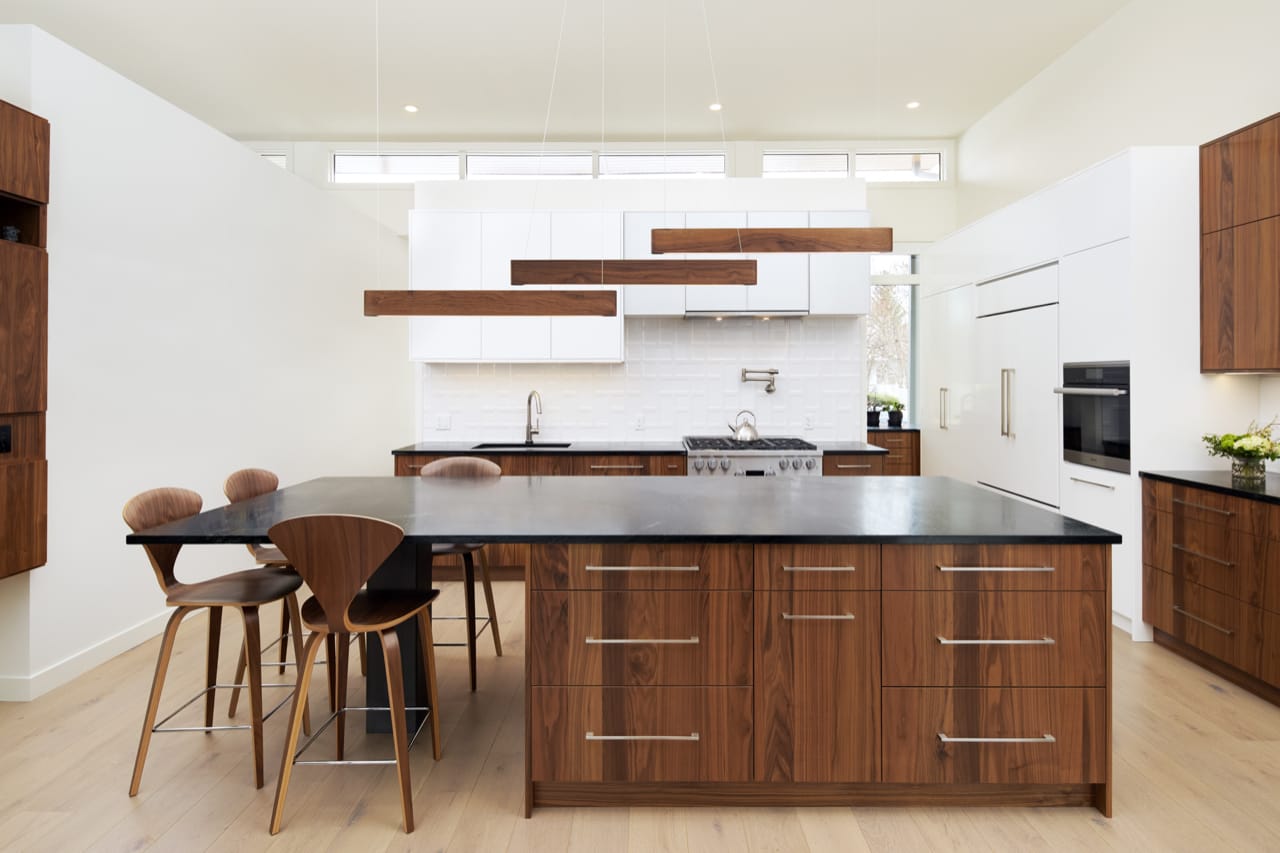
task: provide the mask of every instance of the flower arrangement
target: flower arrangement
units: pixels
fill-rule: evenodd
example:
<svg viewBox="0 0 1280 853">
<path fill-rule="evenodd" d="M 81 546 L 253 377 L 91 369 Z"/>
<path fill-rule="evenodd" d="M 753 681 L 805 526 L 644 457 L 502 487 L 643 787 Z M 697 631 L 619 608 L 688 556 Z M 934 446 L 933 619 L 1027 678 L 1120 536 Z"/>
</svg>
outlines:
<svg viewBox="0 0 1280 853">
<path fill-rule="evenodd" d="M 1244 434 L 1225 433 L 1221 435 L 1206 434 L 1202 437 L 1210 455 L 1238 459 L 1277 460 L 1280 456 L 1280 444 L 1272 439 L 1272 430 L 1278 422 L 1274 420 L 1270 423 L 1261 427 L 1252 421 Z"/>
</svg>

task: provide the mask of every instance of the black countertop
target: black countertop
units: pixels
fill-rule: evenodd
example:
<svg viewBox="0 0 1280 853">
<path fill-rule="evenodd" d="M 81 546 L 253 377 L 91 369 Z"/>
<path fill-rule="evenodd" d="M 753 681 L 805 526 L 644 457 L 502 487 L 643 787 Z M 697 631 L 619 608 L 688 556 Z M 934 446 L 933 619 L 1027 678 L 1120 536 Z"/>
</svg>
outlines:
<svg viewBox="0 0 1280 853">
<path fill-rule="evenodd" d="M 662 541 L 856 543 L 1010 543 L 1047 544 L 1120 543 L 1120 535 L 949 478 L 933 477 L 838 477 L 706 479 L 690 477 L 510 477 L 476 481 L 381 477 L 373 478 L 325 478 L 313 480 L 126 537 L 128 544 L 266 542 L 268 527 L 282 519 L 312 513 L 354 513 L 386 519 L 402 526 L 410 540 L 512 542 L 658 542 Z"/>
<path fill-rule="evenodd" d="M 617 442 L 577 441 L 571 442 L 569 447 L 561 448 L 521 444 L 515 441 L 509 447 L 477 448 L 480 441 L 434 442 L 422 442 L 392 450 L 392 456 L 419 454 L 448 455 L 496 454 L 561 455 L 637 455 L 684 454 L 686 450 L 680 440 L 662 442 Z"/>
<path fill-rule="evenodd" d="M 1238 497 L 1280 504 L 1280 474 L 1267 473 L 1265 483 L 1254 489 L 1248 489 L 1233 485 L 1230 469 L 1214 470 L 1166 471 L 1140 471 L 1140 476 L 1146 478 L 1191 486 Z"/>
<path fill-rule="evenodd" d="M 920 432 L 920 427 L 904 423 L 902 427 L 890 427 L 886 426 L 872 427 L 867 428 L 867 432 L 875 432 L 879 433 L 884 432 L 888 433 L 899 432 Z"/>
<path fill-rule="evenodd" d="M 863 442 L 853 441 L 842 442 L 834 441 L 832 442 L 815 442 L 820 450 L 825 454 L 883 455 L 887 455 L 890 450 Z"/>
</svg>

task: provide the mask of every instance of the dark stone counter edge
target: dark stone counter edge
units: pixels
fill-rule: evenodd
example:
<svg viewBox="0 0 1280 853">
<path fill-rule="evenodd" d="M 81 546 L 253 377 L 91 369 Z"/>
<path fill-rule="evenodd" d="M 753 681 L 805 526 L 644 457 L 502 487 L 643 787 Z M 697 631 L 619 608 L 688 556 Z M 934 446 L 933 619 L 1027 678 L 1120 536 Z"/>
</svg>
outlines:
<svg viewBox="0 0 1280 853">
<path fill-rule="evenodd" d="M 679 444 L 666 446 L 642 445 L 631 446 L 623 445 L 604 447 L 583 442 L 581 447 L 557 448 L 535 447 L 530 448 L 520 447 L 485 449 L 470 447 L 412 445 L 392 450 L 392 456 L 429 455 L 451 456 L 472 455 L 582 455 L 587 456 L 618 455 L 686 455 L 685 447 Z M 888 449 L 860 442 L 814 442 L 823 453 L 851 455 L 888 455 Z"/>
<path fill-rule="evenodd" d="M 867 432 L 886 433 L 894 433 L 913 432 L 918 433 L 922 430 L 919 426 L 905 425 L 901 427 L 890 427 L 886 426 L 874 427 L 867 427 Z"/>
<path fill-rule="evenodd" d="M 995 544 L 1058 545 L 1121 544 L 1120 534 L 1069 534 L 1014 536 L 972 535 L 831 535 L 827 536 L 747 535 L 706 536 L 652 535 L 634 534 L 597 536 L 519 536 L 476 533 L 471 535 L 451 536 L 429 539 L 413 536 L 406 537 L 406 541 L 513 543 L 545 544 L 552 543 L 586 544 L 599 542 L 622 543 L 690 542 L 724 544 L 910 544 L 936 545 L 945 544 L 970 545 Z M 213 535 L 197 539 L 187 536 L 127 534 L 125 544 L 249 544 L 270 542 L 267 537 Z"/>
<path fill-rule="evenodd" d="M 1189 486 L 1226 495 L 1280 505 L 1280 475 L 1268 474 L 1264 491 L 1255 491 L 1241 488 L 1214 481 L 1226 478 L 1229 482 L 1230 472 L 1226 470 L 1209 470 L 1201 472 L 1157 472 L 1139 471 L 1140 477 L 1170 483 Z"/>
</svg>

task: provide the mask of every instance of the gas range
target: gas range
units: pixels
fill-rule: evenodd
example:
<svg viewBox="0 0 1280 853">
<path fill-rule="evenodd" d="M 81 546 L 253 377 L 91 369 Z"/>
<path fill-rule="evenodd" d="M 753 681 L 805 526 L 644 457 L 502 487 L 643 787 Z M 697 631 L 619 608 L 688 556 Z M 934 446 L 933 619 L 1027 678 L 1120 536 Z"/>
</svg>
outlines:
<svg viewBox="0 0 1280 853">
<path fill-rule="evenodd" d="M 821 476 L 821 451 L 813 444 L 794 437 L 762 437 L 755 441 L 746 442 L 719 436 L 688 436 L 682 439 L 688 455 L 687 475 L 692 476 Z"/>
</svg>

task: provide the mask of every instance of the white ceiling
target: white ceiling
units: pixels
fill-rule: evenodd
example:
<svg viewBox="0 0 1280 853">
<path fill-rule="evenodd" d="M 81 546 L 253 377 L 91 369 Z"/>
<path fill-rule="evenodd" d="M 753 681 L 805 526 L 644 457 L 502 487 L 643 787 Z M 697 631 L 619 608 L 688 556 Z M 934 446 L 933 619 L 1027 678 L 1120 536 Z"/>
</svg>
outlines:
<svg viewBox="0 0 1280 853">
<path fill-rule="evenodd" d="M 1080 0 L 1053 3 L 1018 0 L 447 0 L 0 0 L 0 23 L 34 23 L 203 120 L 242 139 L 372 139 L 377 131 L 375 67 L 381 70 L 381 135 L 384 140 L 539 140 L 543 132 L 562 10 L 567 11 L 548 129 L 550 139 L 598 139 L 603 134 L 606 139 L 662 140 L 664 115 L 669 139 L 719 139 L 722 131 L 730 139 L 850 139 L 955 137 L 1128 1 Z M 716 80 L 724 110 L 717 115 L 706 108 L 716 97 Z M 402 111 L 407 102 L 422 108 L 413 116 Z M 903 108 L 909 99 L 923 102 L 917 111 Z M 663 105 L 664 40 L 667 104 Z"/>
</svg>

